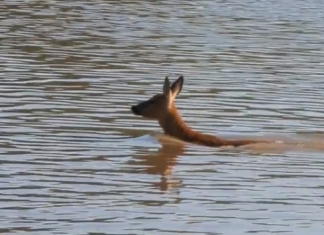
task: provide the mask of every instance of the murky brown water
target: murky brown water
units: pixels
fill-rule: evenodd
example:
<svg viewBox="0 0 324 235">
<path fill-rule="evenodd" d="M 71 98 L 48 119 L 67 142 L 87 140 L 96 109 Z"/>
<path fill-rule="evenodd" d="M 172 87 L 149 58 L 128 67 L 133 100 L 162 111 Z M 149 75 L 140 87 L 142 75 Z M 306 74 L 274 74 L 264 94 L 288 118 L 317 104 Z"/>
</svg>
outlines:
<svg viewBox="0 0 324 235">
<path fill-rule="evenodd" d="M 288 151 L 258 150 L 213 149 L 190 145 L 158 143 L 153 135 L 162 133 L 157 123 L 133 116 L 128 107 L 161 90 L 165 74 L 174 80 L 179 73 L 185 75 L 185 85 L 176 103 L 184 119 L 191 127 L 202 131 L 221 135 L 278 137 L 292 140 L 301 138 L 322 147 L 324 122 L 324 4 L 320 1 L 202 1 L 197 3 L 186 1 L 72 1 L 54 0 L 50 1 L 3 1 L 0 5 L 0 121 L 1 125 L 0 150 L 0 233 L 5 234 L 206 234 L 291 234 L 295 235 L 322 234 L 324 227 L 324 151 L 300 151 L 294 148 Z"/>
</svg>

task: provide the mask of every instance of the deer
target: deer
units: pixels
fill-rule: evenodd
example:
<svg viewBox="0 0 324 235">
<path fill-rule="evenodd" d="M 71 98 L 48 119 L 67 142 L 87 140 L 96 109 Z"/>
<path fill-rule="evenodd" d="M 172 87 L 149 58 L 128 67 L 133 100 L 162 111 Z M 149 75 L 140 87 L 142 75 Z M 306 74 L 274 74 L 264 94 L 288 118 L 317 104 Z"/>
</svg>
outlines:
<svg viewBox="0 0 324 235">
<path fill-rule="evenodd" d="M 233 146 L 235 147 L 259 143 L 267 143 L 270 141 L 260 140 L 228 140 L 212 135 L 202 133 L 191 128 L 184 122 L 175 105 L 175 99 L 182 89 L 184 82 L 184 76 L 180 75 L 171 85 L 168 76 L 165 77 L 163 88 L 163 93 L 157 94 L 145 101 L 140 102 L 136 105 L 131 106 L 131 110 L 134 115 L 143 117 L 152 120 L 157 120 L 160 126 L 163 130 L 164 134 L 185 142 L 204 146 L 213 147 Z"/>
</svg>

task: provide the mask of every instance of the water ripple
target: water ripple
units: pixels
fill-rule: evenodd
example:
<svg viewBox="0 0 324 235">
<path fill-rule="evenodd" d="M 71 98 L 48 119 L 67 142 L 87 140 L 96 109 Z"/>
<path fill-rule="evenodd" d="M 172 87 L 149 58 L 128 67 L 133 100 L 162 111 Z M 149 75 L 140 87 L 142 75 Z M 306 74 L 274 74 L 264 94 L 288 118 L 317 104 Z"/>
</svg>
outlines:
<svg viewBox="0 0 324 235">
<path fill-rule="evenodd" d="M 173 234 L 270 234 L 321 234 L 323 229 L 323 160 L 321 152 L 294 149 L 238 149 L 226 148 L 214 149 L 172 142 L 160 135 L 161 131 L 157 123 L 132 116 L 130 106 L 161 91 L 164 76 L 168 75 L 173 79 L 180 74 L 185 75 L 185 85 L 176 103 L 185 121 L 192 127 L 201 131 L 227 136 L 261 136 L 308 141 L 309 146 L 323 149 L 323 56 L 323 4 L 319 1 L 203 1 L 199 2 L 173 1 L 152 2 L 112 1 L 5 1 L 0 7 L 0 31 L 2 35 L 0 47 L 0 123 L 2 127 L 0 139 L 1 168 L 0 177 L 0 232 L 7 234 Z"/>
</svg>

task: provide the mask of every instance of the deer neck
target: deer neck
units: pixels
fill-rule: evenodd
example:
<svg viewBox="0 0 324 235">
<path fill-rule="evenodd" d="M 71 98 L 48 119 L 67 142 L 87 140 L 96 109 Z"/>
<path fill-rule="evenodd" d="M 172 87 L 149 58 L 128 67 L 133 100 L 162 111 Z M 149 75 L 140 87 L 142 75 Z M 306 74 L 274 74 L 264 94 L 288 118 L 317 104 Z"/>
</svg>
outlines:
<svg viewBox="0 0 324 235">
<path fill-rule="evenodd" d="M 227 142 L 214 136 L 210 135 L 203 134 L 193 130 L 189 127 L 186 124 L 182 119 L 177 110 L 174 106 L 167 114 L 163 119 L 159 120 L 159 123 L 165 134 L 174 137 L 183 141 L 188 142 L 199 144 L 207 146 L 220 146 L 227 145 Z"/>
<path fill-rule="evenodd" d="M 175 108 L 166 114 L 166 116 L 161 120 L 159 120 L 159 123 L 165 134 L 169 135 L 176 138 L 183 140 L 189 135 L 193 135 L 194 131 L 190 129 L 182 119 L 177 110 Z"/>
</svg>

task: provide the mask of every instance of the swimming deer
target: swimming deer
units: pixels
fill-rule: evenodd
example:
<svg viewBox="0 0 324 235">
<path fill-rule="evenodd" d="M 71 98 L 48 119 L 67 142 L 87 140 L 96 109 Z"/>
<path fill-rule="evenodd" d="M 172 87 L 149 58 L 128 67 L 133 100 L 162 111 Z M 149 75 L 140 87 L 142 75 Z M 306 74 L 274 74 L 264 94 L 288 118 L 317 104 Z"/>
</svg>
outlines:
<svg viewBox="0 0 324 235">
<path fill-rule="evenodd" d="M 181 92 L 184 81 L 184 77 L 180 76 L 171 86 L 168 77 L 165 77 L 163 88 L 163 93 L 155 95 L 149 99 L 131 107 L 131 111 L 136 115 L 139 115 L 149 119 L 157 120 L 159 123 L 165 134 L 181 140 L 187 142 L 211 147 L 232 146 L 236 146 L 234 147 L 256 143 L 264 143 L 269 141 L 253 140 L 230 140 L 222 139 L 213 135 L 205 134 L 199 132 L 194 130 L 187 126 L 180 116 L 174 103 L 176 96 Z"/>
</svg>

